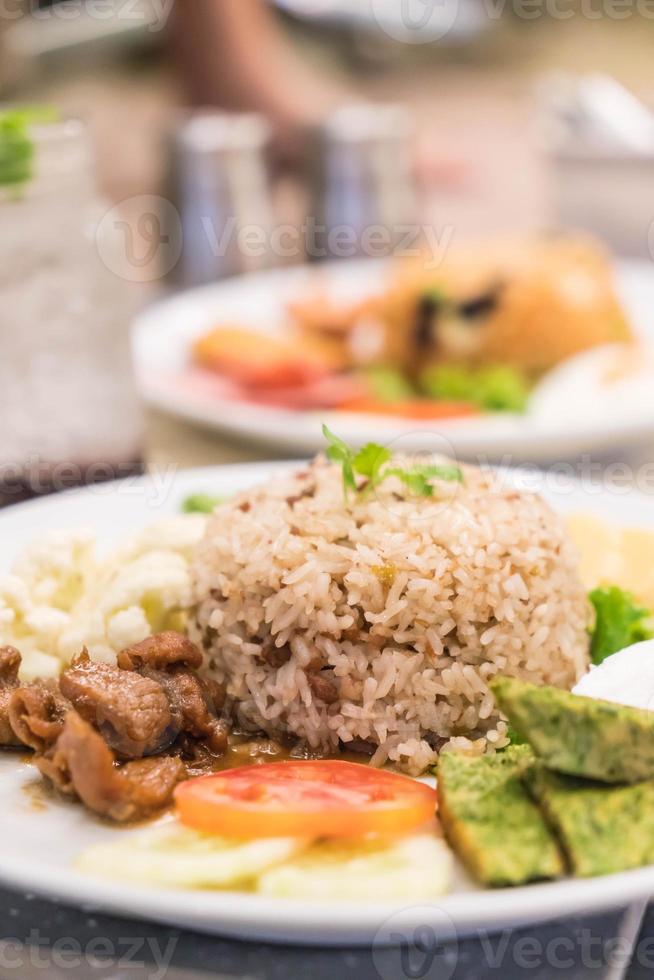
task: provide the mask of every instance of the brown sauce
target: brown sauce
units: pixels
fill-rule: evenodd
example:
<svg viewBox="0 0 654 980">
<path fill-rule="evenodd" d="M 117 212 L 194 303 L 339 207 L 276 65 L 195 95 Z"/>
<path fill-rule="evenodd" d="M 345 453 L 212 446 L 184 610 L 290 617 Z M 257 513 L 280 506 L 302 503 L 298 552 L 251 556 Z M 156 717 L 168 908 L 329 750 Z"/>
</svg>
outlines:
<svg viewBox="0 0 654 980">
<path fill-rule="evenodd" d="M 363 751 L 341 750 L 325 755 L 305 751 L 290 739 L 286 741 L 273 740 L 263 734 L 255 735 L 234 731 L 229 737 L 227 750 L 222 756 L 216 756 L 206 753 L 200 760 L 187 762 L 189 778 L 221 772 L 244 766 L 259 766 L 272 763 L 294 760 L 327 759 L 367 765 L 372 753 Z M 62 794 L 45 779 L 38 776 L 21 787 L 29 809 L 42 813 L 54 802 L 76 805 L 71 798 Z M 116 830 L 127 830 L 142 826 L 146 826 L 175 808 L 171 807 L 145 818 L 118 824 L 87 811 L 90 817 Z M 19 750 L 7 749 L 24 763 L 33 763 L 33 756 Z"/>
<path fill-rule="evenodd" d="M 214 772 L 220 772 L 239 767 L 251 765 L 263 765 L 268 763 L 285 761 L 291 759 L 292 747 L 273 740 L 262 737 L 249 737 L 237 734 L 229 737 L 227 751 L 222 755 L 213 759 L 211 767 Z"/>
<path fill-rule="evenodd" d="M 223 755 L 214 759 L 211 766 L 212 771 L 219 772 L 243 766 L 256 765 L 293 760 L 328 759 L 364 764 L 368 763 L 370 755 L 360 752 L 341 750 L 325 755 L 300 750 L 291 740 L 284 742 L 270 739 L 265 736 L 255 736 L 236 733 L 229 736 L 228 749 Z"/>
<path fill-rule="evenodd" d="M 30 809 L 39 812 L 45 811 L 50 803 L 57 798 L 55 791 L 48 785 L 44 779 L 36 779 L 27 783 L 22 786 L 22 791 L 28 802 Z"/>
</svg>

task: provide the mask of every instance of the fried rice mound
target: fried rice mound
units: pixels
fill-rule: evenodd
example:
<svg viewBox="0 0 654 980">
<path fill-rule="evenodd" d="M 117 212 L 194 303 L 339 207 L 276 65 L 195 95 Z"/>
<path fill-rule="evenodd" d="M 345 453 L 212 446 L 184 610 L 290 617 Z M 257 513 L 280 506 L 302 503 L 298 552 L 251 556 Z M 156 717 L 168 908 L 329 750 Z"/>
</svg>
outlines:
<svg viewBox="0 0 654 980">
<path fill-rule="evenodd" d="M 240 495 L 220 507 L 211 520 L 192 567 L 194 604 L 189 631 L 205 652 L 207 672 L 227 688 L 231 715 L 241 729 L 294 740 L 298 750 L 322 755 L 347 748 L 366 753 L 376 766 L 389 762 L 414 775 L 426 771 L 444 748 L 476 752 L 495 751 L 508 743 L 507 731 L 487 684 L 500 673 L 567 688 L 587 669 L 589 608 L 575 553 L 562 521 L 538 495 L 516 490 L 507 478 L 472 467 L 463 468 L 463 482 L 434 480 L 432 497 L 416 496 L 396 477 L 390 477 L 372 492 L 344 495 L 341 467 L 319 457 L 312 465 Z"/>
</svg>

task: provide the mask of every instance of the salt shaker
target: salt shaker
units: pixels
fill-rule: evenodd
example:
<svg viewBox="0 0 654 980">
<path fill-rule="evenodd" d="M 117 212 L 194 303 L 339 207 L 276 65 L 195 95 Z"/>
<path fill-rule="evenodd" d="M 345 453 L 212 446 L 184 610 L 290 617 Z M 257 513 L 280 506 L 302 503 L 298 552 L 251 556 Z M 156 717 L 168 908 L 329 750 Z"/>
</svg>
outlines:
<svg viewBox="0 0 654 980">
<path fill-rule="evenodd" d="M 204 111 L 184 120 L 172 137 L 169 182 L 169 198 L 180 217 L 182 229 L 182 257 L 170 275 L 174 285 L 191 286 L 212 282 L 224 277 L 265 268 L 272 264 L 270 242 L 273 222 L 265 156 L 270 137 L 269 125 L 256 114 L 234 114 Z"/>
<path fill-rule="evenodd" d="M 416 195 L 410 157 L 411 116 L 404 107 L 397 105 L 351 104 L 336 110 L 323 126 L 320 152 L 313 175 L 314 213 L 316 217 L 316 245 L 312 259 L 361 256 L 380 257 L 392 254 L 410 229 L 406 227 L 416 221 Z"/>
<path fill-rule="evenodd" d="M 129 328 L 134 309 L 130 287 L 108 268 L 97 245 L 96 232 L 109 207 L 95 193 L 92 156 L 84 126 L 78 121 L 59 121 L 26 128 L 24 134 L 6 136 L 21 113 L 12 113 L 4 138 L 0 178 L 0 504 L 72 486 L 124 476 L 142 469 L 142 417 L 131 370 Z"/>
</svg>

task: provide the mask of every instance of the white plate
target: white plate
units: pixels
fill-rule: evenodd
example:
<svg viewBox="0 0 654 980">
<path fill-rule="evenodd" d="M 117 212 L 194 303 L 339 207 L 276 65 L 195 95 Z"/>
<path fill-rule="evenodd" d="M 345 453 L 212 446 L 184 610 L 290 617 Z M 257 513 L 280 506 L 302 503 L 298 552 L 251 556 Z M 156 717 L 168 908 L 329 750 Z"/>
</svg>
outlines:
<svg viewBox="0 0 654 980">
<path fill-rule="evenodd" d="M 473 885 L 459 872 L 456 890 L 435 903 L 413 907 L 386 903 L 361 904 L 296 902 L 244 894 L 143 888 L 82 875 L 71 869 L 71 862 L 80 849 L 94 842 L 123 836 L 133 831 L 115 830 L 89 816 L 80 805 L 48 799 L 30 789 L 38 784 L 36 771 L 17 754 L 0 753 L 0 882 L 75 904 L 233 937 L 313 944 L 388 944 L 394 934 L 410 936 L 419 925 L 432 926 L 443 939 L 574 914 L 621 906 L 654 895 L 654 867 L 593 880 L 571 880 L 489 892 Z M 107 485 L 21 505 L 0 513 L 0 530 L 5 568 L 17 551 L 37 533 L 89 524 L 97 529 L 101 541 L 108 544 L 166 514 L 176 513 L 183 498 L 193 492 L 229 494 L 263 479 L 286 464 L 255 464 L 251 465 L 187 471 L 161 481 L 145 479 Z M 558 480 L 552 489 L 542 488 L 550 502 L 563 513 L 584 510 L 624 523 L 652 525 L 652 499 L 635 493 L 628 495 L 583 491 L 577 484 Z M 537 489 L 537 481 L 548 478 L 529 472 L 509 478 L 530 489 Z"/>
<path fill-rule="evenodd" d="M 323 448 L 321 425 L 325 421 L 350 443 L 358 445 L 371 441 L 396 444 L 409 453 L 423 448 L 441 451 L 464 458 L 488 457 L 507 464 L 527 460 L 535 463 L 642 442 L 654 432 L 654 399 L 640 400 L 626 407 L 622 398 L 602 398 L 581 418 L 576 410 L 572 421 L 568 413 L 518 416 L 497 415 L 437 422 L 420 422 L 342 412 L 288 410 L 222 399 L 214 392 L 181 385 L 179 380 L 188 364 L 188 352 L 192 341 L 217 323 L 235 321 L 271 334 L 282 332 L 288 302 L 307 292 L 318 277 L 335 297 L 361 298 L 380 291 L 387 276 L 387 263 L 365 260 L 336 263 L 315 269 L 305 267 L 246 276 L 179 294 L 146 310 L 137 321 L 134 332 L 134 356 L 139 387 L 147 402 L 166 412 L 246 440 L 274 447 L 292 455 L 311 454 Z M 624 263 L 617 268 L 620 291 L 638 333 L 654 341 L 654 268 L 649 263 Z"/>
</svg>

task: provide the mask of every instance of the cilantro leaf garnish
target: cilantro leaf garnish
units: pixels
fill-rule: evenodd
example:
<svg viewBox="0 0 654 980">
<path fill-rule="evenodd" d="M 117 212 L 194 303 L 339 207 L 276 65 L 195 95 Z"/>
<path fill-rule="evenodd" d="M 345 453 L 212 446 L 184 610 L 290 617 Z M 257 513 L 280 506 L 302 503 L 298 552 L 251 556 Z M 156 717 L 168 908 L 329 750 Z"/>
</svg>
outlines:
<svg viewBox="0 0 654 980">
<path fill-rule="evenodd" d="M 376 489 L 383 481 L 392 476 L 396 476 L 417 496 L 431 497 L 435 494 L 431 481 L 435 479 L 463 482 L 463 474 L 460 468 L 454 465 L 438 465 L 434 464 L 418 465 L 406 468 L 388 466 L 392 459 L 392 453 L 387 448 L 375 443 L 369 443 L 356 453 L 342 440 L 323 425 L 323 433 L 328 443 L 326 453 L 328 458 L 342 467 L 344 491 L 346 499 L 351 492 L 361 497 Z M 360 487 L 357 483 L 357 476 L 365 477 L 365 481 Z"/>
<path fill-rule="evenodd" d="M 407 469 L 393 468 L 386 471 L 385 476 L 396 476 L 417 496 L 433 497 L 434 489 L 430 481 L 436 479 L 463 482 L 463 473 L 457 466 L 431 465 L 418 465 Z"/>
<path fill-rule="evenodd" d="M 591 640 L 591 659 L 595 665 L 601 664 L 606 658 L 619 651 L 638 642 L 654 638 L 654 620 L 650 611 L 638 605 L 633 595 L 616 586 L 595 589 L 589 597 L 596 614 L 596 621 Z"/>
<path fill-rule="evenodd" d="M 327 458 L 331 461 L 342 465 L 344 491 L 347 498 L 348 491 L 356 491 L 357 488 L 353 465 L 354 459 L 354 454 L 344 441 L 331 432 L 327 426 L 323 424 L 322 428 L 323 434 L 328 443 L 326 451 Z"/>
<path fill-rule="evenodd" d="M 354 459 L 353 466 L 356 473 L 368 478 L 371 485 L 376 486 L 379 480 L 382 467 L 392 458 L 391 452 L 386 448 L 374 443 L 369 443 L 361 449 Z"/>
</svg>

